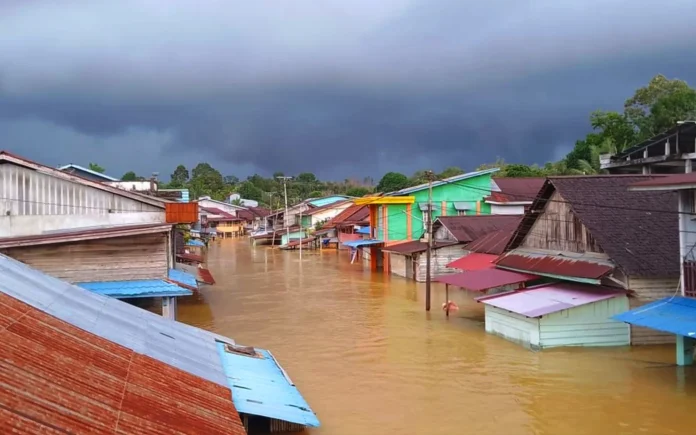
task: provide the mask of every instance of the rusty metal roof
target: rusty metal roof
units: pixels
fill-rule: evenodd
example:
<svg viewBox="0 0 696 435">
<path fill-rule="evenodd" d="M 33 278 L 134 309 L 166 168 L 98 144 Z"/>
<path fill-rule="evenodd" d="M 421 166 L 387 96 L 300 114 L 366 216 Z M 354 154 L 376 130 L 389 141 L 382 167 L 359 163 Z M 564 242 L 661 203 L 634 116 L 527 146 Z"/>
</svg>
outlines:
<svg viewBox="0 0 696 435">
<path fill-rule="evenodd" d="M 578 278 L 582 280 L 591 280 L 596 283 L 604 276 L 610 273 L 615 269 L 615 265 L 610 261 L 590 253 L 584 254 L 563 255 L 555 251 L 517 249 L 502 255 L 497 262 L 497 266 L 507 269 L 526 272 L 557 278 Z"/>
<path fill-rule="evenodd" d="M 179 259 L 194 262 L 202 263 L 205 261 L 204 257 L 199 255 L 187 253 L 176 254 L 177 259 Z"/>
<path fill-rule="evenodd" d="M 499 255 L 503 253 L 515 231 L 516 227 L 505 229 L 497 230 L 484 235 L 469 243 L 465 247 L 467 250 L 478 253 L 495 255 Z"/>
<path fill-rule="evenodd" d="M 386 252 L 390 252 L 405 255 L 411 255 L 417 253 L 425 252 L 427 249 L 427 242 L 416 240 L 387 246 L 381 249 Z M 458 244 L 458 242 L 452 241 L 433 241 L 433 249 L 441 248 Z"/>
<path fill-rule="evenodd" d="M 472 242 L 480 237 L 497 230 L 503 229 L 512 230 L 516 229 L 522 217 L 518 215 L 473 215 L 469 216 L 447 216 L 439 217 L 433 224 L 433 230 L 436 231 L 440 226 L 444 226 L 455 239 L 462 243 Z"/>
<path fill-rule="evenodd" d="M 434 280 L 439 282 L 451 285 L 472 291 L 483 291 L 504 286 L 522 283 L 539 279 L 539 276 L 531 274 L 515 272 L 496 268 L 483 269 L 438 277 Z"/>
<path fill-rule="evenodd" d="M 669 175 L 651 179 L 646 181 L 637 182 L 629 187 L 629 190 L 671 190 L 692 189 L 696 189 L 696 173 L 694 172 L 679 174 Z"/>
<path fill-rule="evenodd" d="M 369 218 L 369 206 L 365 205 L 352 205 L 328 221 L 323 226 L 323 228 L 348 225 L 357 225 L 368 222 Z"/>
<path fill-rule="evenodd" d="M 449 263 L 445 267 L 470 271 L 471 270 L 478 270 L 491 268 L 495 267 L 495 262 L 499 256 L 473 252 Z"/>
<path fill-rule="evenodd" d="M 119 433 L 246 434 L 230 396 L 229 389 L 190 374 L 76 327 L 1 292 L 0 295 L 0 385 L 1 418 L 5 432 L 30 433 Z"/>
<path fill-rule="evenodd" d="M 198 279 L 202 282 L 206 284 L 212 285 L 216 282 L 208 268 L 198 268 Z"/>
<path fill-rule="evenodd" d="M 673 192 L 643 192 L 629 191 L 629 187 L 635 183 L 665 177 L 650 175 L 601 175 L 593 176 L 549 177 L 505 250 L 518 249 L 538 218 L 542 215 L 554 192 L 558 192 L 562 200 L 570 206 L 572 212 L 587 229 L 605 253 L 628 275 L 647 277 L 663 277 L 678 276 L 680 272 L 679 251 L 679 234 L 677 208 L 677 195 Z"/>
</svg>

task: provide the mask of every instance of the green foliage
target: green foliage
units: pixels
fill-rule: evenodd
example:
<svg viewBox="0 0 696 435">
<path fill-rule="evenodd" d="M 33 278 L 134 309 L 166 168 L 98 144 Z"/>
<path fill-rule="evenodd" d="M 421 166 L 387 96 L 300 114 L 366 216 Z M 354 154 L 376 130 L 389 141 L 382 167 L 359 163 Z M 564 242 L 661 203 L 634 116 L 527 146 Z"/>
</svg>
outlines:
<svg viewBox="0 0 696 435">
<path fill-rule="evenodd" d="M 247 181 L 242 183 L 239 187 L 238 192 L 241 197 L 245 199 L 248 199 L 260 202 L 263 200 L 264 195 L 262 190 L 251 182 Z"/>
<path fill-rule="evenodd" d="M 239 178 L 233 175 L 228 175 L 223 178 L 225 183 L 231 185 L 235 185 L 239 183 Z"/>
<path fill-rule="evenodd" d="M 347 196 L 356 197 L 361 197 L 371 193 L 371 189 L 370 189 L 366 187 L 358 186 L 348 188 L 345 192 Z"/>
<path fill-rule="evenodd" d="M 171 175 L 171 180 L 169 186 L 171 188 L 184 188 L 187 184 L 189 180 L 189 172 L 184 165 L 178 165 L 177 167 Z"/>
<path fill-rule="evenodd" d="M 235 199 L 230 201 L 230 204 L 238 206 L 243 206 L 243 202 L 241 198 L 235 198 Z M 249 198 L 244 198 L 247 199 L 251 199 Z"/>
<path fill-rule="evenodd" d="M 93 171 L 100 173 L 105 173 L 105 168 L 96 163 L 89 163 L 88 168 Z"/>
<path fill-rule="evenodd" d="M 315 183 L 318 181 L 316 177 L 313 173 L 300 173 L 295 179 L 297 182 L 302 183 Z"/>
<path fill-rule="evenodd" d="M 200 163 L 191 171 L 191 178 L 188 184 L 189 189 L 193 198 L 197 198 L 201 196 L 208 195 L 212 198 L 218 200 L 224 200 L 229 192 L 229 188 L 224 183 L 222 175 L 208 163 Z"/>
<path fill-rule="evenodd" d="M 465 171 L 458 167 L 452 166 L 454 167 L 449 167 L 444 170 L 439 174 L 437 176 L 439 179 L 443 179 L 460 175 L 465 173 Z"/>
<path fill-rule="evenodd" d="M 128 171 L 130 172 L 126 172 L 121 178 L 121 181 L 136 181 L 138 180 L 138 176 L 132 171 Z"/>
<path fill-rule="evenodd" d="M 380 192 L 391 192 L 399 190 L 411 186 L 410 179 L 403 174 L 395 172 L 387 172 L 381 179 L 377 186 L 376 185 L 375 191 Z"/>
</svg>

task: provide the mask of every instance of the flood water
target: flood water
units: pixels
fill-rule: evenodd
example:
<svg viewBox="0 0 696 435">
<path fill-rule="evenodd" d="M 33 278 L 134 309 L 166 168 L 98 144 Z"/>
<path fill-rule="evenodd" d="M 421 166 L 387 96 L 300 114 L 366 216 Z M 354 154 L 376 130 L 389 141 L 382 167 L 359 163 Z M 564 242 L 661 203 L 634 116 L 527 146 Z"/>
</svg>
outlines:
<svg viewBox="0 0 696 435">
<path fill-rule="evenodd" d="M 468 299 L 463 292 L 449 292 L 461 310 L 448 320 L 440 309 L 444 296 L 444 288 L 434 286 L 432 312 L 424 311 L 424 285 L 363 270 L 362 264 L 350 264 L 348 251 L 304 251 L 301 263 L 297 252 L 250 246 L 247 239 L 212 242 L 207 261 L 218 284 L 204 287 L 199 297 L 179 302 L 179 320 L 234 338 L 238 343 L 271 349 L 319 417 L 323 427 L 306 431 L 311 435 L 540 434 L 696 434 L 696 369 L 675 367 L 674 346 L 596 349 L 563 349 L 534 352 L 484 332 L 482 306 Z"/>
</svg>

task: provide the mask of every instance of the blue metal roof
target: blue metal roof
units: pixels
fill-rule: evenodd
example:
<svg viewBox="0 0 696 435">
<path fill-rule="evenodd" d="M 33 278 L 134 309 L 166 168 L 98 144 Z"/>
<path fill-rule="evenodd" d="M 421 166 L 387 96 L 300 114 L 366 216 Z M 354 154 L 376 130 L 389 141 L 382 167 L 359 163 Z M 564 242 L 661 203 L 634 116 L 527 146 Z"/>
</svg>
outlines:
<svg viewBox="0 0 696 435">
<path fill-rule="evenodd" d="M 368 239 L 364 239 L 362 240 L 356 240 L 343 242 L 343 245 L 346 246 L 353 248 L 357 248 L 357 247 L 369 245 L 380 244 L 385 243 L 381 240 Z"/>
<path fill-rule="evenodd" d="M 81 171 L 103 179 L 109 181 L 114 181 L 112 182 L 121 181 L 117 178 L 113 177 L 107 175 L 78 165 L 72 164 L 68 164 L 57 168 L 62 171 L 71 168 Z"/>
<path fill-rule="evenodd" d="M 76 285 L 85 289 L 101 295 L 117 298 L 165 297 L 178 296 L 188 296 L 193 294 L 191 291 L 167 282 L 163 280 L 133 280 L 129 281 L 118 281 L 78 283 Z"/>
<path fill-rule="evenodd" d="M 45 274 L 0 253 L 0 292 L 14 298 L 72 325 L 132 350 L 222 386 L 229 387 L 217 350 L 217 341 L 224 341 L 234 344 L 233 340 L 205 330 L 164 318 L 159 315 L 112 298 L 94 293 Z"/>
<path fill-rule="evenodd" d="M 182 284 L 197 288 L 198 286 L 196 278 L 193 274 L 188 273 L 184 271 L 174 269 L 170 269 L 168 273 L 169 280 L 175 281 Z"/>
<path fill-rule="evenodd" d="M 349 197 L 345 196 L 338 195 L 325 197 L 320 198 L 308 199 L 306 202 L 316 207 L 320 207 L 331 204 L 341 201 L 344 201 Z"/>
<path fill-rule="evenodd" d="M 635 309 L 613 316 L 613 319 L 634 325 L 688 337 L 696 337 L 696 299 L 677 296 L 659 300 Z"/>
<path fill-rule="evenodd" d="M 369 236 L 371 228 L 368 226 L 364 227 L 362 227 L 357 230 L 357 233 L 360 234 L 368 234 Z"/>
<path fill-rule="evenodd" d="M 232 399 L 238 412 L 252 415 L 265 417 L 311 427 L 319 427 L 320 423 L 316 416 L 298 390 L 268 350 L 254 349 L 261 357 L 256 357 L 225 351 L 225 343 L 218 343 L 217 348 L 230 387 L 232 391 Z"/>
<path fill-rule="evenodd" d="M 192 246 L 203 247 L 206 245 L 202 241 L 194 239 L 190 239 L 186 244 L 188 246 Z"/>
</svg>

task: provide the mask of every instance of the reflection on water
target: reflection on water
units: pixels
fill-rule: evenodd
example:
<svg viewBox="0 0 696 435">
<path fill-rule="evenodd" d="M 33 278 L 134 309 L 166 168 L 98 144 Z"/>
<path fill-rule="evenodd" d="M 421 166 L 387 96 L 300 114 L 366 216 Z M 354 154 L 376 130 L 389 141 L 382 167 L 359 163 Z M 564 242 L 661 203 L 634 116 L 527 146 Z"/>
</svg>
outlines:
<svg viewBox="0 0 696 435">
<path fill-rule="evenodd" d="M 361 264 L 350 265 L 347 251 L 304 252 L 301 263 L 298 253 L 260 247 L 252 248 L 245 239 L 216 242 L 211 246 L 207 259 L 218 284 L 204 288 L 199 298 L 180 301 L 179 320 L 234 338 L 238 343 L 271 349 L 286 369 L 320 419 L 323 427 L 309 431 L 312 435 L 415 434 L 678 434 L 694 433 L 696 423 L 696 369 L 674 367 L 674 346 L 601 349 L 564 349 L 533 352 L 484 332 L 482 307 L 460 292 L 449 292 L 461 310 L 448 320 L 439 308 L 444 300 L 444 288 L 434 286 L 432 312 L 424 312 L 424 285 L 361 270 Z"/>
</svg>

